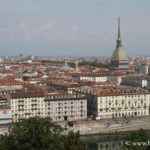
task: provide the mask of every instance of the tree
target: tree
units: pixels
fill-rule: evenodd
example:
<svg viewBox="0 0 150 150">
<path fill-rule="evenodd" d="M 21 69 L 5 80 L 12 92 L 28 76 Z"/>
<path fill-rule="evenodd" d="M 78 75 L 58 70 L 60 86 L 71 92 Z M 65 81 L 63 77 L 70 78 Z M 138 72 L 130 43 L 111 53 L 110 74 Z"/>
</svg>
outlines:
<svg viewBox="0 0 150 150">
<path fill-rule="evenodd" d="M 23 120 L 19 122 L 13 123 L 10 129 L 9 128 L 9 133 L 5 135 L 1 135 L 0 138 L 0 149 L 3 150 L 67 150 L 68 147 L 69 142 L 66 140 L 69 140 L 70 134 L 70 133 L 67 135 L 63 135 L 63 128 L 60 126 L 52 122 L 51 122 L 50 118 L 46 118 L 34 117 L 35 118 L 31 118 Z M 73 143 L 75 147 L 80 147 L 79 136 L 80 138 L 79 134 L 75 133 L 72 132 L 72 140 L 78 141 L 77 143 Z M 75 149 L 68 149 L 69 150 L 77 150 Z"/>
<path fill-rule="evenodd" d="M 65 146 L 66 150 L 84 150 L 84 146 L 81 142 L 80 140 L 80 136 L 79 131 L 75 133 L 73 131 L 69 131 L 68 136 L 66 136 L 65 141 Z"/>
<path fill-rule="evenodd" d="M 124 149 L 127 150 L 125 149 L 130 150 L 146 150 L 147 146 L 146 144 L 147 144 L 149 137 L 146 132 L 142 129 L 138 130 L 140 131 L 135 131 L 130 133 L 126 138 L 125 140 L 125 144 Z"/>
<path fill-rule="evenodd" d="M 74 122 L 73 121 L 69 121 L 67 122 L 68 126 L 73 127 Z"/>
<path fill-rule="evenodd" d="M 99 63 L 95 61 L 90 62 L 86 61 L 82 61 L 84 62 L 79 62 L 79 66 L 88 66 L 102 68 L 100 67 L 104 68 L 108 68 L 109 66 L 110 65 L 106 64 Z M 75 68 L 75 63 L 74 62 L 70 62 L 68 63 L 70 67 Z"/>
</svg>

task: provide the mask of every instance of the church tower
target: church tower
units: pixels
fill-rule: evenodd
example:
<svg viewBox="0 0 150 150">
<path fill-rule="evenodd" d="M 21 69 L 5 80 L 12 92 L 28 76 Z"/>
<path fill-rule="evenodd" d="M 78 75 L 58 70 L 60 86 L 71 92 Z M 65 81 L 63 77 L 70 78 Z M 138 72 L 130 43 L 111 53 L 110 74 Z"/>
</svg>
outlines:
<svg viewBox="0 0 150 150">
<path fill-rule="evenodd" d="M 118 36 L 116 42 L 116 47 L 111 58 L 110 67 L 110 69 L 117 70 L 122 70 L 130 68 L 128 66 L 128 59 L 123 49 L 122 44 L 121 38 L 120 27 L 120 18 L 118 18 Z"/>
</svg>

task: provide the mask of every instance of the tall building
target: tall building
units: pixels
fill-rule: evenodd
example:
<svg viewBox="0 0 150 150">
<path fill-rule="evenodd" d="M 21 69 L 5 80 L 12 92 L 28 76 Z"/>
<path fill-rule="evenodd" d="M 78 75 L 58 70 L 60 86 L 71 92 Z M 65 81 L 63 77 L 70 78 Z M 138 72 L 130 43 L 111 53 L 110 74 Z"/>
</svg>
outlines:
<svg viewBox="0 0 150 150">
<path fill-rule="evenodd" d="M 20 52 L 19 60 L 22 61 L 24 57 L 22 52 L 21 54 Z"/>
<path fill-rule="evenodd" d="M 116 42 L 116 47 L 111 58 L 110 69 L 119 70 L 129 69 L 128 68 L 128 59 L 123 49 L 122 44 L 120 30 L 120 18 L 118 18 L 118 36 Z"/>
</svg>

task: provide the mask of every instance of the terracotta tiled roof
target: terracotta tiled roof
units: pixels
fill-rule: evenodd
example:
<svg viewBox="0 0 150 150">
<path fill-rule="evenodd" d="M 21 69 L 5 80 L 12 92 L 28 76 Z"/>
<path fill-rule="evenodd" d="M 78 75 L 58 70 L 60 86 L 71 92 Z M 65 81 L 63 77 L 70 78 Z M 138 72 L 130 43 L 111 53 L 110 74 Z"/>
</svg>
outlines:
<svg viewBox="0 0 150 150">
<path fill-rule="evenodd" d="M 48 92 L 46 91 L 34 91 L 30 92 L 24 92 L 12 93 L 11 96 L 12 99 L 19 98 L 25 98 L 38 97 L 43 97 L 48 95 Z"/>
<path fill-rule="evenodd" d="M 112 96 L 127 95 L 134 95 L 143 94 L 147 94 L 149 93 L 145 90 L 139 88 L 135 88 L 131 87 L 133 88 L 128 87 L 118 86 L 108 86 L 104 85 L 106 86 L 100 85 L 102 86 L 93 86 L 87 89 L 89 91 L 90 91 L 91 94 L 99 96 Z M 85 90 L 86 92 L 86 89 Z"/>
</svg>

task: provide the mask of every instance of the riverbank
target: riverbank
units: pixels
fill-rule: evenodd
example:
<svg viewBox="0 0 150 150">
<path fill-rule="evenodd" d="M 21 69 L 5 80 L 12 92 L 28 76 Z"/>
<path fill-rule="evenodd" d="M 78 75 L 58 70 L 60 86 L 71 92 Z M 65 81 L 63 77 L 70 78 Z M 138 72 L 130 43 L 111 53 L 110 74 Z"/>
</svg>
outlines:
<svg viewBox="0 0 150 150">
<path fill-rule="evenodd" d="M 82 136 L 95 135 L 115 135 L 119 134 L 119 135 L 123 134 L 127 134 L 132 131 L 135 131 L 141 129 L 141 128 L 145 130 L 150 131 L 150 118 L 149 116 L 147 117 L 127 118 L 108 119 L 95 120 L 85 121 L 79 121 L 74 123 L 73 126 L 74 127 L 68 127 L 67 130 L 64 131 L 64 134 L 66 134 L 71 130 L 76 131 L 80 131 L 80 135 Z M 4 126 L 0 127 L 0 134 L 4 134 L 8 132 L 8 126 Z M 66 123 L 67 122 L 63 122 L 61 123 L 57 123 L 63 127 L 65 127 Z"/>
<path fill-rule="evenodd" d="M 86 122 L 78 122 L 71 128 L 69 128 L 69 130 L 80 131 L 81 136 L 96 135 L 111 135 L 122 134 L 126 134 L 132 131 L 134 131 L 138 130 L 142 128 L 145 130 L 149 131 L 150 129 L 150 118 L 148 117 L 145 117 L 141 118 L 129 118 L 123 119 L 125 118 L 119 119 L 107 119 L 96 121 L 95 120 Z"/>
<path fill-rule="evenodd" d="M 111 133 L 112 134 L 103 133 L 95 135 L 85 135 L 87 136 L 82 135 L 80 139 L 81 139 L 82 142 L 86 145 L 89 150 L 106 150 L 111 149 L 109 150 L 116 149 L 120 150 L 124 145 L 126 138 L 130 133 L 132 131 L 125 131 L 123 132 L 117 132 L 117 134 Z M 150 130 L 146 130 L 146 133 L 150 135 Z"/>
</svg>

